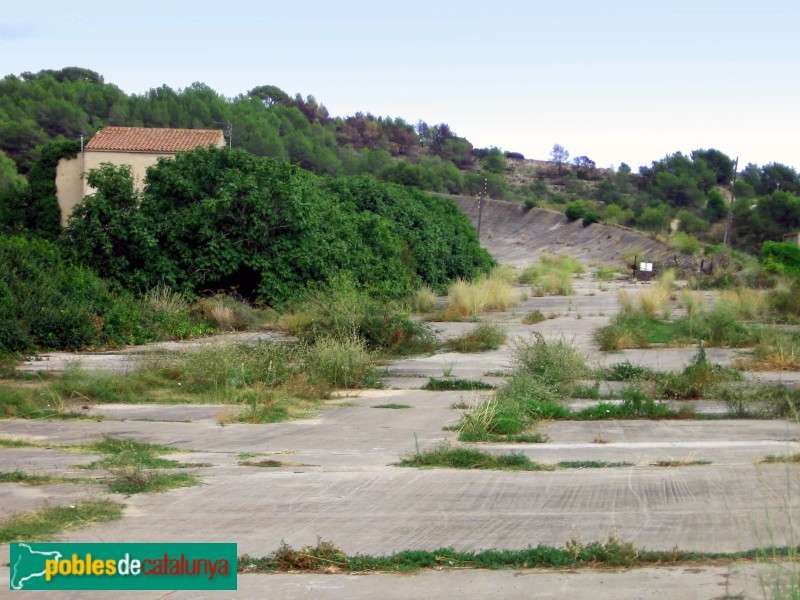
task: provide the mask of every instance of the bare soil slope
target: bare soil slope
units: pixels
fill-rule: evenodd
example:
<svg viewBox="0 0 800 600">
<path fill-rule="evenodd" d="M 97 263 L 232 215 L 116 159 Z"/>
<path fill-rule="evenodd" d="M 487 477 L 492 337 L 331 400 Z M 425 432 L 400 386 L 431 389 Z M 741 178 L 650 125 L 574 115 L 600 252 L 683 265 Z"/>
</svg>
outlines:
<svg viewBox="0 0 800 600">
<path fill-rule="evenodd" d="M 598 224 L 583 227 L 582 221 L 570 221 L 560 212 L 535 208 L 526 212 L 519 203 L 488 199 L 484 201 L 481 222 L 481 243 L 500 263 L 522 265 L 533 263 L 541 253 L 557 253 L 566 252 L 583 263 L 614 264 L 623 264 L 634 255 L 641 261 L 648 261 L 674 265 L 676 260 L 683 265 L 686 259 L 664 244 L 632 230 Z M 464 211 L 477 227 L 479 206 L 476 198 L 463 196 L 448 196 Z"/>
</svg>

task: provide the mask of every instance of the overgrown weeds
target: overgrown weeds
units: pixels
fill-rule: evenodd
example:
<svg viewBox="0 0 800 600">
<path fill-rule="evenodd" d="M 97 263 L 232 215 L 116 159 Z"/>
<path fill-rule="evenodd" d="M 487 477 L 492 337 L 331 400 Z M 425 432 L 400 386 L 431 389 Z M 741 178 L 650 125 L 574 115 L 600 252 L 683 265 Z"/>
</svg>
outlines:
<svg viewBox="0 0 800 600">
<path fill-rule="evenodd" d="M 468 317 L 476 317 L 483 312 L 507 310 L 516 304 L 511 283 L 502 277 L 492 276 L 469 282 L 459 279 L 448 288 L 448 305 L 442 314 L 435 317 L 439 320 L 445 321 Z"/>
<path fill-rule="evenodd" d="M 317 545 L 294 550 L 283 543 L 278 550 L 263 558 L 254 558 L 244 554 L 238 562 L 239 571 L 244 573 L 300 571 L 325 572 L 411 572 L 423 569 L 462 568 L 483 569 L 573 569 L 580 568 L 697 565 L 727 563 L 758 557 L 777 559 L 791 555 L 795 548 L 769 548 L 731 553 L 703 553 L 677 550 L 653 551 L 641 549 L 615 536 L 606 541 L 586 543 L 581 540 L 571 540 L 562 548 L 540 545 L 519 550 L 490 549 L 477 552 L 460 552 L 448 547 L 430 551 L 408 550 L 388 556 L 347 555 L 332 542 L 318 540 Z"/>
<path fill-rule="evenodd" d="M 242 299 L 228 294 L 216 294 L 210 297 L 200 299 L 193 309 L 199 318 L 222 331 L 236 331 L 252 329 L 262 323 L 262 319 L 258 312 Z"/>
<path fill-rule="evenodd" d="M 419 451 L 401 460 L 398 466 L 407 467 L 434 468 L 477 469 L 487 469 L 531 471 L 554 470 L 553 466 L 536 463 L 523 454 L 496 455 L 469 448 L 462 447 L 454 448 L 447 446 L 443 446 L 434 449 Z"/>
<path fill-rule="evenodd" d="M 571 295 L 573 291 L 573 276 L 583 272 L 583 267 L 579 262 L 567 254 L 542 254 L 539 259 L 538 263 L 523 270 L 518 279 L 520 283 L 532 285 L 532 291 L 534 295 Z"/>
<path fill-rule="evenodd" d="M 470 353 L 497 349 L 506 341 L 507 335 L 507 329 L 493 323 L 486 322 L 479 324 L 471 330 L 455 338 L 448 339 L 446 343 L 449 347 L 458 352 Z"/>
<path fill-rule="evenodd" d="M 427 352 L 436 349 L 437 345 L 433 331 L 426 324 L 413 321 L 408 313 L 396 302 L 380 302 L 357 290 L 348 282 L 338 282 L 330 288 L 314 292 L 292 310 L 285 313 L 278 319 L 278 326 L 288 333 L 295 335 L 308 344 L 313 344 L 320 338 L 334 338 L 340 340 L 360 339 L 369 350 L 399 355 Z"/>
<path fill-rule="evenodd" d="M 522 318 L 522 323 L 529 325 L 533 325 L 544 321 L 548 318 L 539 310 L 535 309 L 530 311 Z"/>
<path fill-rule="evenodd" d="M 30 512 L 18 514 L 0 523 L 0 543 L 47 541 L 65 531 L 87 526 L 96 523 L 120 519 L 125 506 L 116 502 L 105 500 L 80 502 L 73 505 L 61 507 L 49 507 Z"/>
<path fill-rule="evenodd" d="M 444 379 L 430 378 L 422 389 L 433 391 L 464 391 L 487 390 L 494 389 L 495 386 L 485 382 L 477 380 L 457 379 L 448 378 Z"/>
<path fill-rule="evenodd" d="M 198 477 L 190 473 L 165 472 L 161 469 L 180 469 L 202 465 L 182 463 L 173 460 L 161 458 L 163 454 L 177 451 L 172 448 L 131 439 L 105 437 L 100 441 L 80 446 L 83 451 L 106 455 L 103 459 L 81 466 L 86 469 L 104 469 L 110 473 L 111 477 L 107 482 L 110 491 L 128 494 L 163 491 L 168 489 L 191 486 L 198 483 Z"/>
<path fill-rule="evenodd" d="M 422 313 L 427 313 L 432 311 L 436 308 L 438 295 L 428 286 L 422 286 L 416 290 L 410 299 L 410 305 L 415 312 Z"/>
</svg>

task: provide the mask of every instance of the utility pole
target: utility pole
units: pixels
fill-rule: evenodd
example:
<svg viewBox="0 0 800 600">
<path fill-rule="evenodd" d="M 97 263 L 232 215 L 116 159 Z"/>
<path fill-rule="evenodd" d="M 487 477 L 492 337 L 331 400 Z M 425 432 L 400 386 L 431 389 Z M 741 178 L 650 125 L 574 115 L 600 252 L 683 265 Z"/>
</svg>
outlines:
<svg viewBox="0 0 800 600">
<path fill-rule="evenodd" d="M 727 249 L 729 238 L 729 234 L 732 222 L 732 214 L 733 206 L 735 199 L 735 185 L 737 177 L 738 171 L 738 155 L 735 161 L 732 189 L 727 221 L 723 240 L 723 244 Z"/>
<path fill-rule="evenodd" d="M 478 224 L 477 229 L 478 237 L 480 240 L 481 225 L 482 217 L 483 199 L 487 192 L 487 180 L 488 179 L 484 178 L 484 185 L 483 189 L 479 194 L 478 206 L 479 208 Z"/>
</svg>

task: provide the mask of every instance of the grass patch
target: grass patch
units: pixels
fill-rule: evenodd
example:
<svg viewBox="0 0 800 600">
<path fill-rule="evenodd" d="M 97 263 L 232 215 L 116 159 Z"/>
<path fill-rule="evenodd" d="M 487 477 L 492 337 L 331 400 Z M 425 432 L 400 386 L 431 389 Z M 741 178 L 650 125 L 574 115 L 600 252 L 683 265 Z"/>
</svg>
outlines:
<svg viewBox="0 0 800 600">
<path fill-rule="evenodd" d="M 455 379 L 444 379 L 430 378 L 422 389 L 433 391 L 461 391 L 488 390 L 495 389 L 493 385 L 477 380 Z"/>
<path fill-rule="evenodd" d="M 557 463 L 557 467 L 563 469 L 583 469 L 606 468 L 629 467 L 634 465 L 634 463 L 628 462 L 612 462 L 588 460 L 586 461 L 562 461 Z"/>
<path fill-rule="evenodd" d="M 47 541 L 65 531 L 87 526 L 96 523 L 120 519 L 124 509 L 122 504 L 106 500 L 99 501 L 81 502 L 68 507 L 51 507 L 17 515 L 7 520 L 0 522 L 0 543 Z"/>
<path fill-rule="evenodd" d="M 0 447 L 9 448 L 34 447 L 36 447 L 36 444 L 22 440 L 0 437 Z"/>
<path fill-rule="evenodd" d="M 445 446 L 415 453 L 410 456 L 401 460 L 397 465 L 404 467 L 433 468 L 480 469 L 534 471 L 553 470 L 552 466 L 540 464 L 532 461 L 526 456 L 522 454 L 496 455 L 469 448 L 452 448 Z"/>
<path fill-rule="evenodd" d="M 481 323 L 471 330 L 456 338 L 448 339 L 446 344 L 455 351 L 468 353 L 473 352 L 478 352 L 497 349 L 506 341 L 507 335 L 507 329 L 491 323 Z"/>
<path fill-rule="evenodd" d="M 217 294 L 210 297 L 200 299 L 192 309 L 197 318 L 222 331 L 236 331 L 252 329 L 263 324 L 263 317 L 260 313 L 241 298 L 225 294 Z"/>
<path fill-rule="evenodd" d="M 655 376 L 655 372 L 651 369 L 630 363 L 628 360 L 624 362 L 612 365 L 608 367 L 598 370 L 595 374 L 596 378 L 608 381 L 633 382 L 651 379 Z"/>
<path fill-rule="evenodd" d="M 603 351 L 616 351 L 627 348 L 645 348 L 652 344 L 686 345 L 703 341 L 707 346 L 722 347 L 738 347 L 765 344 L 761 357 L 765 358 L 770 355 L 772 360 L 781 355 L 789 356 L 794 353 L 780 350 L 776 353 L 769 350 L 770 337 L 784 349 L 788 349 L 785 332 L 769 328 L 760 327 L 748 323 L 768 317 L 768 303 L 761 291 L 744 288 L 722 291 L 711 308 L 706 306 L 705 299 L 687 290 L 681 292 L 679 304 L 686 312 L 686 317 L 673 321 L 666 320 L 670 317 L 670 293 L 665 285 L 658 284 L 654 287 L 640 293 L 638 309 L 630 296 L 620 294 L 621 310 L 606 327 L 600 328 L 595 334 L 595 340 Z M 800 343 L 795 349 L 800 359 Z"/>
<path fill-rule="evenodd" d="M 769 455 L 763 458 L 760 462 L 767 464 L 800 464 L 800 452 L 795 454 L 778 456 L 774 455 Z"/>
<path fill-rule="evenodd" d="M 706 460 L 684 459 L 668 459 L 664 460 L 660 460 L 650 464 L 651 466 L 668 467 L 700 466 L 712 464 L 711 461 Z"/>
<path fill-rule="evenodd" d="M 75 447 L 83 451 L 106 455 L 102 459 L 79 467 L 89 469 L 103 469 L 109 472 L 111 476 L 107 481 L 109 491 L 128 494 L 165 491 L 164 490 L 195 485 L 199 482 L 198 476 L 188 473 L 161 472 L 160 469 L 178 469 L 203 466 L 208 465 L 195 463 L 181 463 L 177 461 L 161 458 L 160 455 L 179 451 L 174 448 L 128 439 L 105 437 L 100 441 Z"/>
<path fill-rule="evenodd" d="M 394 302 L 381 302 L 355 289 L 351 282 L 339 281 L 330 288 L 311 293 L 304 301 L 282 315 L 278 320 L 278 326 L 288 333 L 295 335 L 308 344 L 313 344 L 320 338 L 333 338 L 339 340 L 360 339 L 368 350 L 397 355 L 419 354 L 434 351 L 438 346 L 433 331 L 426 324 L 413 321 L 404 306 Z"/>
<path fill-rule="evenodd" d="M 459 437 L 459 441 L 470 442 L 514 443 L 525 444 L 531 444 L 546 443 L 550 441 L 550 437 L 546 434 L 542 433 L 529 433 L 501 435 L 493 434 L 472 434 L 462 433 Z"/>
<path fill-rule="evenodd" d="M 574 347 L 563 340 L 548 340 L 536 332 L 529 340 L 516 341 L 512 362 L 513 371 L 506 385 L 462 417 L 460 428 L 461 439 L 485 439 L 492 436 L 523 434 L 540 419 L 555 418 L 564 418 L 572 414 L 569 409 L 559 404 L 571 391 L 576 383 L 590 373 L 583 357 Z"/>
<path fill-rule="evenodd" d="M 472 282 L 458 280 L 448 288 L 448 305 L 442 314 L 437 316 L 438 320 L 447 321 L 456 320 L 467 317 L 475 317 L 486 311 L 502 311 L 507 310 L 516 304 L 511 283 L 503 277 L 493 276 L 486 278 L 479 278 Z"/>
<path fill-rule="evenodd" d="M 337 572 L 413 572 L 425 569 L 467 568 L 476 569 L 538 569 L 629 568 L 633 567 L 726 564 L 744 560 L 764 559 L 777 560 L 796 555 L 796 548 L 781 548 L 773 547 L 734 553 L 703 553 L 677 550 L 653 551 L 638 548 L 613 536 L 608 541 L 586 543 L 581 540 L 570 540 L 563 548 L 541 545 L 519 550 L 490 549 L 477 552 L 460 552 L 448 547 L 430 551 L 408 550 L 387 556 L 347 555 L 332 542 L 319 540 L 315 546 L 307 546 L 296 550 L 284 543 L 274 552 L 262 559 L 244 555 L 238 558 L 238 570 L 244 573 L 295 572 L 301 571 L 326 573 Z"/>
<path fill-rule="evenodd" d="M 522 319 L 522 323 L 528 325 L 533 325 L 547 320 L 547 318 L 539 309 L 535 309 L 528 312 Z"/>
<path fill-rule="evenodd" d="M 182 487 L 190 487 L 199 483 L 199 478 L 195 475 L 188 473 L 176 473 L 150 472 L 134 467 L 115 468 L 113 479 L 108 482 L 108 487 L 111 492 L 129 494 L 159 492 Z"/>
<path fill-rule="evenodd" d="M 238 462 L 242 466 L 246 466 L 264 468 L 300 467 L 310 467 L 316 465 L 313 465 L 283 461 L 272 459 L 267 459 L 259 461 L 248 461 Z"/>
<path fill-rule="evenodd" d="M 438 296 L 429 286 L 422 286 L 414 292 L 410 299 L 410 305 L 415 312 L 422 313 L 427 313 L 432 311 L 436 308 Z"/>
<path fill-rule="evenodd" d="M 539 333 L 535 333 L 527 340 L 520 339 L 516 341 L 512 361 L 513 372 L 517 375 L 527 375 L 531 376 L 560 393 L 568 393 L 576 382 L 587 377 L 591 374 L 584 357 L 574 346 L 563 339 L 548 340 Z"/>
<path fill-rule="evenodd" d="M 386 403 L 388 404 L 373 405 L 372 408 L 391 409 L 405 409 L 412 408 L 411 405 L 394 403 Z"/>
<path fill-rule="evenodd" d="M 96 480 L 88 478 L 74 478 L 58 476 L 34 474 L 22 472 L 17 470 L 12 472 L 0 472 L 0 483 L 16 483 L 35 486 L 58 483 L 96 483 Z"/>
<path fill-rule="evenodd" d="M 265 455 L 262 453 L 240 453 L 237 455 L 237 459 L 241 461 L 260 456 L 261 456 Z"/>
<path fill-rule="evenodd" d="M 532 285 L 532 293 L 537 296 L 546 295 L 571 295 L 573 291 L 573 276 L 583 272 L 583 268 L 578 261 L 566 254 L 553 255 L 544 253 L 540 257 L 538 263 L 523 270 L 518 279 L 520 283 Z"/>
<path fill-rule="evenodd" d="M 614 266 L 607 265 L 603 265 L 598 268 L 593 274 L 594 277 L 602 281 L 608 281 L 616 278 L 619 274 L 619 268 Z"/>
<path fill-rule="evenodd" d="M 380 386 L 380 381 L 376 366 L 379 356 L 358 337 L 342 338 L 321 335 L 314 344 L 281 344 L 266 342 L 250 345 L 227 343 L 207 344 L 192 350 L 173 354 L 153 353 L 140 357 L 140 370 L 130 374 L 85 373 L 77 364 L 67 369 L 61 377 L 49 379 L 38 386 L 0 386 L 0 417 L 33 418 L 79 418 L 82 414 L 69 412 L 70 407 L 95 403 L 205 403 L 242 405 L 246 408 L 234 417 L 243 422 L 276 422 L 309 415 L 335 389 L 348 389 Z"/>
</svg>

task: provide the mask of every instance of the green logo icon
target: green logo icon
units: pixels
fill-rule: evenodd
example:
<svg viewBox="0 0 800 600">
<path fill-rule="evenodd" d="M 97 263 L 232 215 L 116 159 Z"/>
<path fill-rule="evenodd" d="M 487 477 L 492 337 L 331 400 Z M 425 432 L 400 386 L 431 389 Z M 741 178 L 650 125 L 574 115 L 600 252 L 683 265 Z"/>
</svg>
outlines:
<svg viewBox="0 0 800 600">
<path fill-rule="evenodd" d="M 194 544 L 160 543 L 147 544 L 91 543 L 64 544 L 56 543 L 11 543 L 10 590 L 237 590 L 237 545 L 232 543 Z"/>
</svg>

